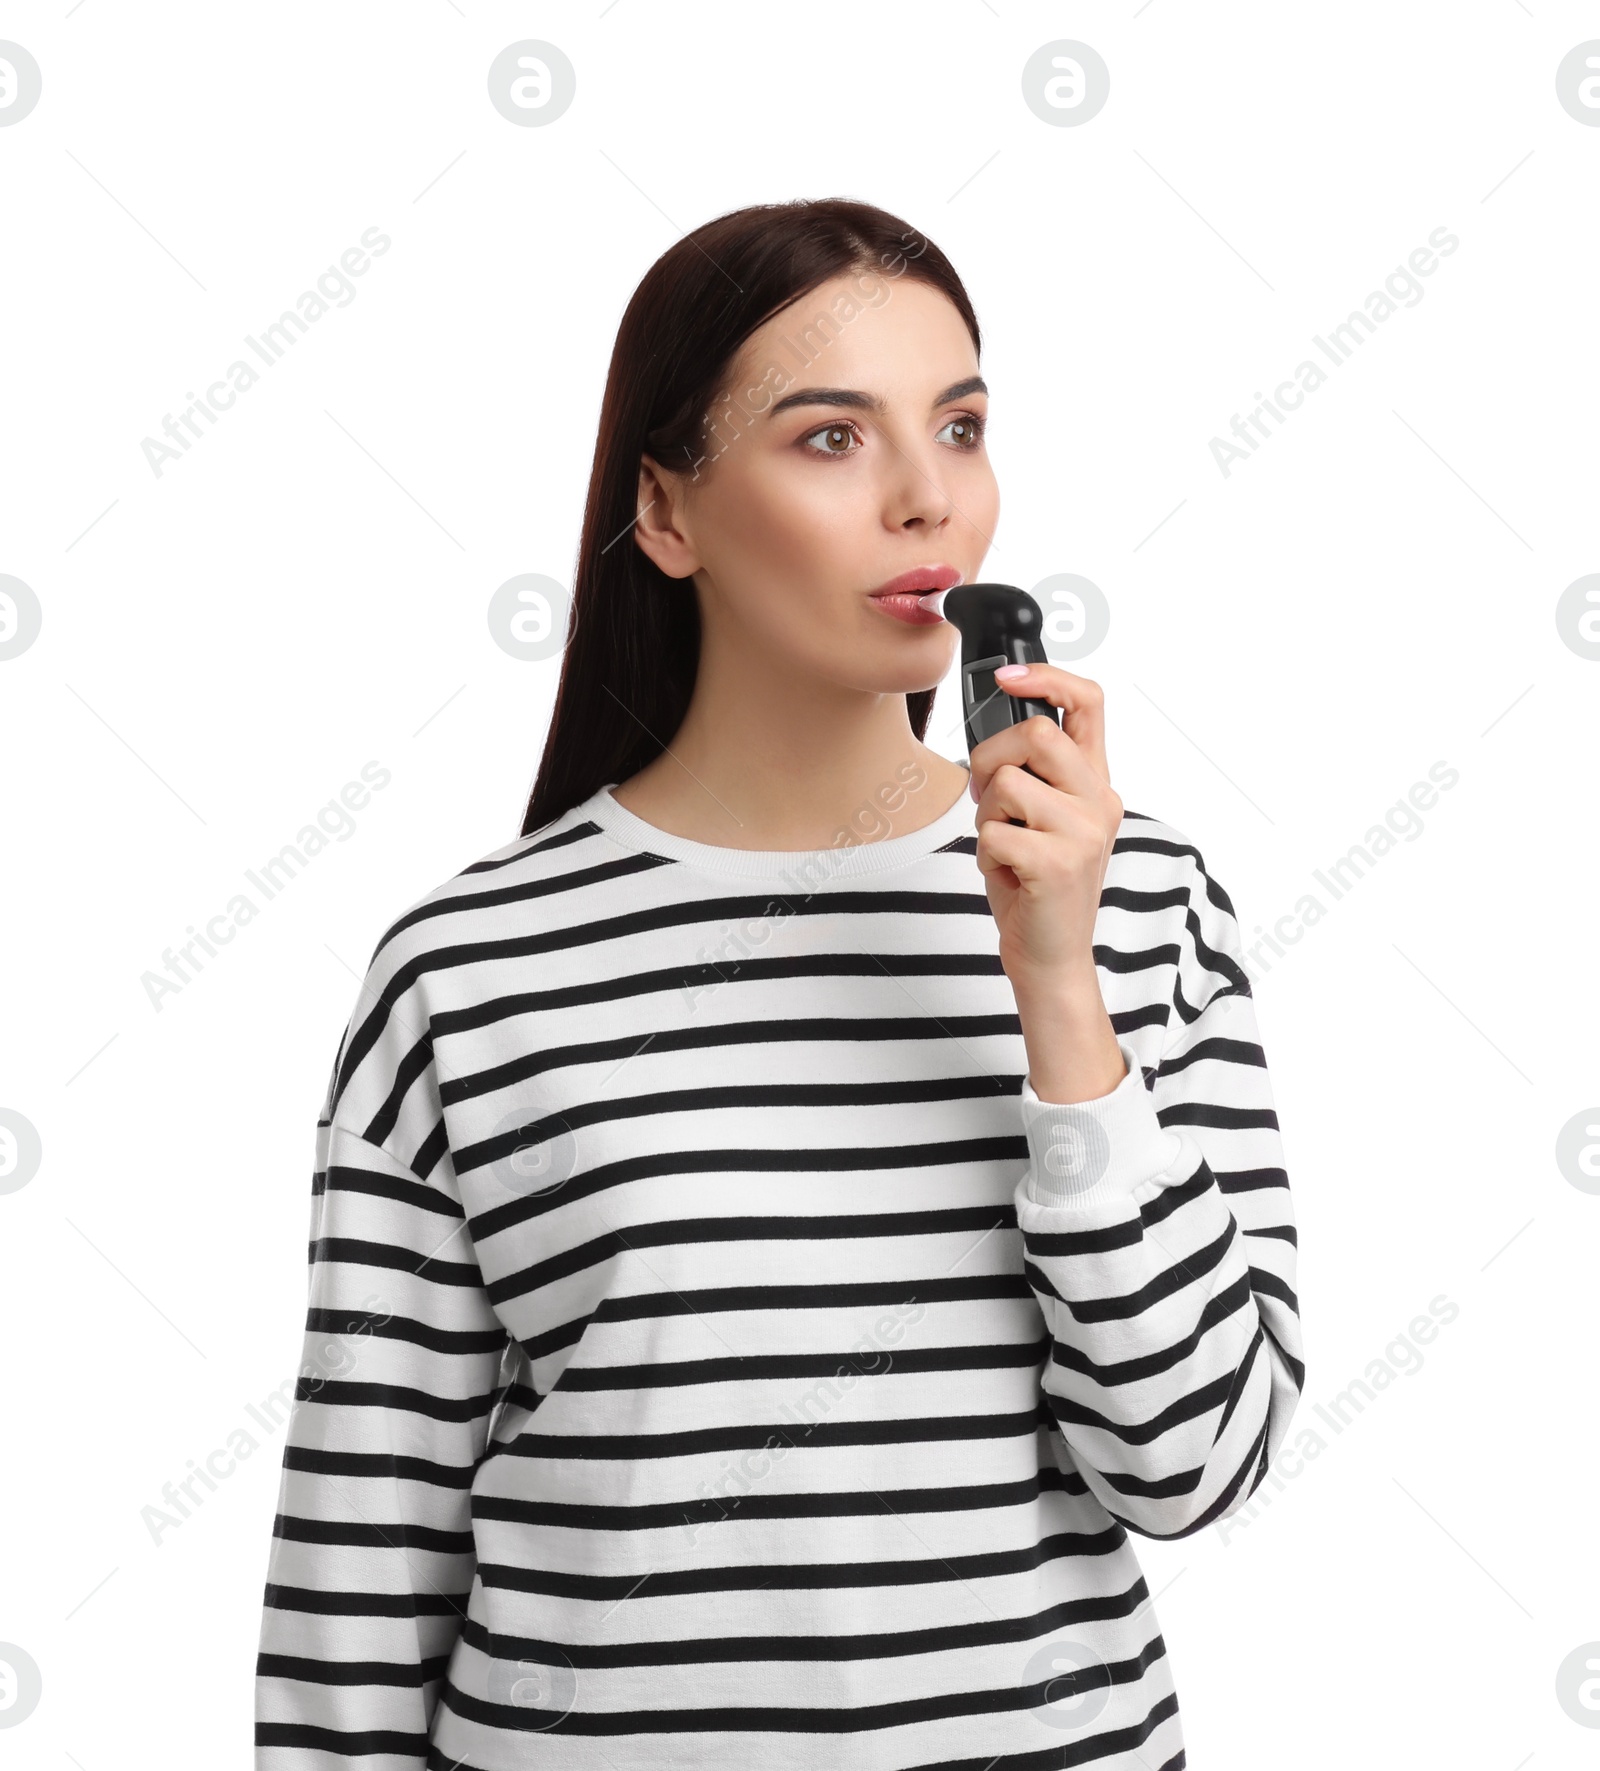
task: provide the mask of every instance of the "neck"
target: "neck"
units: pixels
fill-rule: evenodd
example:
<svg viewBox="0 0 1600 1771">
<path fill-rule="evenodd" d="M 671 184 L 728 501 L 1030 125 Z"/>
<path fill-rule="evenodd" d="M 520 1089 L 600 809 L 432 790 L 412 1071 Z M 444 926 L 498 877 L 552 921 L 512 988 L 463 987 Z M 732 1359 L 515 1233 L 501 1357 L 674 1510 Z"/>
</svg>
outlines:
<svg viewBox="0 0 1600 1771">
<path fill-rule="evenodd" d="M 745 648 L 736 657 L 705 643 L 690 708 L 665 752 L 616 789 L 615 798 L 627 809 L 670 833 L 722 847 L 787 850 L 820 849 L 912 833 L 939 818 L 965 789 L 966 770 L 916 739 L 909 722 L 904 692 L 861 690 L 811 677 L 789 660 L 764 660 Z"/>
</svg>

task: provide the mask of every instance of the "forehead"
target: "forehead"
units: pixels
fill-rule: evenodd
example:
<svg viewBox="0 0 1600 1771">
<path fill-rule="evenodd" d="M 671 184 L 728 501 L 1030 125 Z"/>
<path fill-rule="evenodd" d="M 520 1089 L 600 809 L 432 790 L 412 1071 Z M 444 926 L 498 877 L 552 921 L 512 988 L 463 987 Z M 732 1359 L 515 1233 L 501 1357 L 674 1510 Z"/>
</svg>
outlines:
<svg viewBox="0 0 1600 1771">
<path fill-rule="evenodd" d="M 776 394 L 807 386 L 846 386 L 893 397 L 925 399 L 976 366 L 976 355 L 965 321 L 951 300 L 939 289 L 907 274 L 896 277 L 865 270 L 833 277 L 802 295 L 758 327 L 735 354 L 732 379 L 738 386 L 767 386 Z"/>
</svg>

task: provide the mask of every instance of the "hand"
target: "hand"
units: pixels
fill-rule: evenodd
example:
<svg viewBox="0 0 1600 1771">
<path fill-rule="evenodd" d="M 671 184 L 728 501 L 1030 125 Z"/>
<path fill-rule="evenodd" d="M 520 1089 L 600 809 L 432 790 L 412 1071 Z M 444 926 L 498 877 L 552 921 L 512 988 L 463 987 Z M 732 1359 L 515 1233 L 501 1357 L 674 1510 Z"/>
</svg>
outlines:
<svg viewBox="0 0 1600 1771">
<path fill-rule="evenodd" d="M 982 740 L 969 759 L 977 810 L 977 859 L 1000 932 L 1000 958 L 1020 1002 L 1100 1001 L 1092 938 L 1102 884 L 1124 809 L 1110 783 L 1104 743 L 1103 692 L 1096 682 L 1044 663 L 996 684 L 1008 693 L 1047 702 L 1063 711 L 1063 726 L 1040 714 Z"/>
</svg>

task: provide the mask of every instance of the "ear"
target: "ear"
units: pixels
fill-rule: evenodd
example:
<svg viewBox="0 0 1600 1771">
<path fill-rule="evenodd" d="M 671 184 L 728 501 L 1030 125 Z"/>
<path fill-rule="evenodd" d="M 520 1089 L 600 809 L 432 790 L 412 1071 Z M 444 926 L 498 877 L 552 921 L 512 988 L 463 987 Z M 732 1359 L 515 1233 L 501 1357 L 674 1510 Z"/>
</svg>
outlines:
<svg viewBox="0 0 1600 1771">
<path fill-rule="evenodd" d="M 647 454 L 641 456 L 636 506 L 637 514 L 633 527 L 635 542 L 668 577 L 679 579 L 688 577 L 701 566 L 686 525 L 685 513 L 686 495 L 681 476 L 669 472 Z"/>
</svg>

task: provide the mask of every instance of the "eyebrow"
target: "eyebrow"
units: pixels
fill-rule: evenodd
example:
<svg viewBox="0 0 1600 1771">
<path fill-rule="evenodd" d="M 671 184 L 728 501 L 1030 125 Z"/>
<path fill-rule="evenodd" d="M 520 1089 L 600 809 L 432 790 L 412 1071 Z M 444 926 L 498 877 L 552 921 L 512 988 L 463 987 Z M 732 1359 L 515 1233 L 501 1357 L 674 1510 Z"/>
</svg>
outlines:
<svg viewBox="0 0 1600 1771">
<path fill-rule="evenodd" d="M 887 407 L 881 397 L 857 390 L 838 388 L 809 388 L 787 395 L 768 408 L 766 415 L 770 418 L 788 409 L 805 405 L 820 405 L 869 411 L 881 417 L 887 416 Z M 953 384 L 941 392 L 932 402 L 931 409 L 935 409 L 957 399 L 976 393 L 989 393 L 982 376 L 973 376 Z"/>
</svg>

